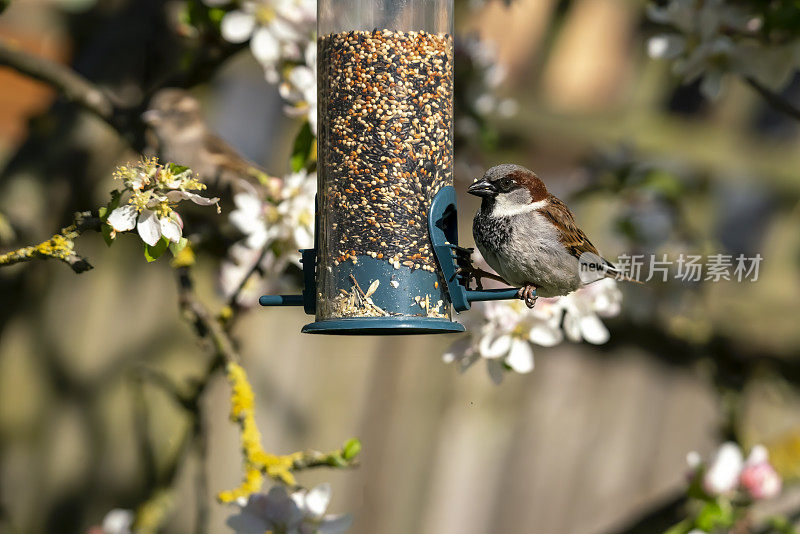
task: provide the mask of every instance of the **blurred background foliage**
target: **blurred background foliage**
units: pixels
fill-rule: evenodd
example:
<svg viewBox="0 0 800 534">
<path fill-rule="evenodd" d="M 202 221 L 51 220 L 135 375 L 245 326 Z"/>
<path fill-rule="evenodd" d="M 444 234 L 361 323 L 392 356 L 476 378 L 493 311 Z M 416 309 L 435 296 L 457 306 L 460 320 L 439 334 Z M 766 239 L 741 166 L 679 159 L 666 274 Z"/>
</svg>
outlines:
<svg viewBox="0 0 800 534">
<path fill-rule="evenodd" d="M 514 376 L 497 388 L 478 370 L 460 376 L 438 358 L 451 340 L 444 337 L 323 339 L 298 335 L 305 318 L 297 310 L 255 310 L 234 327 L 260 404 L 258 414 L 267 449 L 284 453 L 311 444 L 336 447 L 344 435 L 358 435 L 365 446 L 360 470 L 326 475 L 335 487 L 333 508 L 355 514 L 354 532 L 409 533 L 551 532 L 556 533 L 656 532 L 679 519 L 686 451 L 709 451 L 722 438 L 766 444 L 788 487 L 782 498 L 758 513 L 799 512 L 800 491 L 790 483 L 800 477 L 800 159 L 798 121 L 774 108 L 744 80 L 732 78 L 719 101 L 707 101 L 697 80 L 684 86 L 665 63 L 648 59 L 646 41 L 659 30 L 645 15 L 646 3 L 632 0 L 518 0 L 514 2 L 457 2 L 457 186 L 460 192 L 489 165 L 512 161 L 535 169 L 555 194 L 571 201 L 579 221 L 608 258 L 623 254 L 760 254 L 764 257 L 758 282 L 683 283 L 678 281 L 626 287 L 622 316 L 610 322 L 611 341 L 600 348 L 571 344 L 537 351 L 537 368 L 532 375 Z M 144 266 L 137 242 L 123 240 L 108 250 L 99 237 L 87 236 L 79 245 L 98 268 L 78 277 L 57 262 L 41 262 L 0 270 L 0 532 L 84 532 L 112 507 L 134 507 L 164 485 L 175 487 L 165 532 L 185 532 L 193 526 L 196 473 L 207 468 L 212 490 L 236 486 L 240 465 L 236 431 L 227 421 L 227 390 L 223 380 L 213 382 L 204 398 L 210 450 L 204 464 L 176 462 L 188 416 L 142 377 L 142 368 L 157 369 L 181 384 L 200 376 L 205 362 L 178 313 L 173 275 L 166 260 Z M 0 37 L 34 53 L 68 65 L 118 96 L 132 115 L 139 112 L 155 86 L 188 87 L 201 99 L 208 124 L 233 146 L 277 176 L 289 170 L 288 154 L 301 125 L 281 113 L 282 101 L 249 54 L 214 37 L 214 13 L 193 0 L 19 0 L 3 3 Z M 111 169 L 148 144 L 145 131 L 132 127 L 124 139 L 98 119 L 59 98 L 51 88 L 0 67 L 0 250 L 43 240 L 71 220 L 73 212 L 103 205 L 112 186 Z M 798 3 L 754 0 L 746 4 L 763 12 L 768 39 L 788 39 L 800 31 Z M 221 306 L 215 287 L 217 259 L 200 253 L 198 292 Z M 476 200 L 460 196 L 462 236 L 468 236 Z M 778 96 L 800 108 L 800 76 L 796 75 Z M 223 532 L 224 508 L 211 503 L 208 532 Z"/>
</svg>

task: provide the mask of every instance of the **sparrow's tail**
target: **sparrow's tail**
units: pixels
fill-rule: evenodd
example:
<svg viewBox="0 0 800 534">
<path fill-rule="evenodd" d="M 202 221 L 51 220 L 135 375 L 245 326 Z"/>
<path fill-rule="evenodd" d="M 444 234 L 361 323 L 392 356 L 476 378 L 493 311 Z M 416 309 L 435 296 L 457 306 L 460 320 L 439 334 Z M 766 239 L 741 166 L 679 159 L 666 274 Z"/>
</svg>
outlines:
<svg viewBox="0 0 800 534">
<path fill-rule="evenodd" d="M 632 278 L 626 275 L 622 274 L 618 272 L 614 273 L 609 272 L 606 276 L 608 278 L 613 278 L 619 281 L 631 282 L 636 284 L 645 285 L 645 282 Z"/>
<path fill-rule="evenodd" d="M 644 283 L 629 276 L 609 261 L 594 253 L 588 252 L 582 253 L 579 259 L 581 280 L 585 283 L 589 283 L 604 278 L 613 278 L 617 280 L 642 284 Z"/>
<path fill-rule="evenodd" d="M 606 262 L 605 275 L 606 278 L 613 278 L 619 281 L 623 281 L 636 283 L 644 286 L 644 282 L 626 275 L 625 273 L 615 266 L 606 260 L 603 260 Z"/>
</svg>

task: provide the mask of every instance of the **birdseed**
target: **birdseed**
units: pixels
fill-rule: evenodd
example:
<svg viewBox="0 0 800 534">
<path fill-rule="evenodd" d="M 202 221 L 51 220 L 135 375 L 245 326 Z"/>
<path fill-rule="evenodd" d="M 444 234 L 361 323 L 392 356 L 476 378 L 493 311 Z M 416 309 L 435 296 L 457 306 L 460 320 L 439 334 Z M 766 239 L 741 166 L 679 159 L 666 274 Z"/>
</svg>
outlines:
<svg viewBox="0 0 800 534">
<path fill-rule="evenodd" d="M 442 185 L 452 185 L 452 125 L 453 47 L 452 37 L 446 34 L 376 30 L 339 33 L 321 37 L 319 42 L 320 102 L 320 204 L 323 252 L 320 258 L 335 265 L 365 256 L 386 261 L 395 268 L 422 269 L 434 273 L 436 265 L 429 238 L 427 216 L 431 200 Z"/>
</svg>

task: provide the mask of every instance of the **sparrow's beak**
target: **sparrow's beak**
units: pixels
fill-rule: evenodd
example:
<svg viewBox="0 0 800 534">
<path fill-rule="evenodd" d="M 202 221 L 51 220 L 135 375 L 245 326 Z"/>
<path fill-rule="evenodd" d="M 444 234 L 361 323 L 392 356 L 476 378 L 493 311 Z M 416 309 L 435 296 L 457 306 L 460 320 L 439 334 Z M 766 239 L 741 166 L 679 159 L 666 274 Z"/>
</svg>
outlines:
<svg viewBox="0 0 800 534">
<path fill-rule="evenodd" d="M 158 122 L 161 116 L 159 111 L 152 109 L 141 114 L 141 118 L 144 123 L 149 125 L 153 125 Z"/>
<path fill-rule="evenodd" d="M 481 197 L 493 197 L 498 194 L 498 190 L 492 183 L 484 179 L 482 179 L 475 182 L 468 188 L 467 192 L 470 194 Z"/>
</svg>

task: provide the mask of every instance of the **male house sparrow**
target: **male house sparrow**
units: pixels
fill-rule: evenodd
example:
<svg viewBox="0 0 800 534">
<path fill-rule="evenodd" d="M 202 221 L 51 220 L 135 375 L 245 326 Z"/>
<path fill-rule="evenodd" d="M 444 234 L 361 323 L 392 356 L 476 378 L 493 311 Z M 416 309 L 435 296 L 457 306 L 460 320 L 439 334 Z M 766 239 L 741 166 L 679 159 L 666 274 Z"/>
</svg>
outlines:
<svg viewBox="0 0 800 534">
<path fill-rule="evenodd" d="M 565 295 L 599 278 L 619 276 L 620 272 L 610 263 L 602 258 L 575 221 L 572 213 L 562 201 L 548 192 L 544 184 L 535 173 L 519 165 L 505 164 L 490 168 L 483 177 L 468 188 L 468 193 L 481 197 L 481 206 L 473 221 L 473 234 L 477 247 L 489 265 L 510 285 L 521 286 L 519 297 L 524 300 L 529 308 L 534 307 L 536 296 L 551 297 Z M 581 274 L 581 264 L 594 266 L 595 273 L 589 277 Z"/>
<path fill-rule="evenodd" d="M 235 184 L 241 179 L 257 183 L 266 179 L 266 174 L 253 163 L 244 158 L 226 142 L 211 132 L 203 119 L 199 101 L 188 92 L 182 89 L 168 88 L 160 91 L 154 95 L 150 102 L 149 108 L 142 116 L 143 121 L 153 129 L 158 145 L 158 153 L 161 159 L 190 167 L 208 184 L 222 188 Z"/>
</svg>

